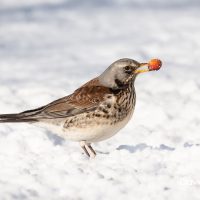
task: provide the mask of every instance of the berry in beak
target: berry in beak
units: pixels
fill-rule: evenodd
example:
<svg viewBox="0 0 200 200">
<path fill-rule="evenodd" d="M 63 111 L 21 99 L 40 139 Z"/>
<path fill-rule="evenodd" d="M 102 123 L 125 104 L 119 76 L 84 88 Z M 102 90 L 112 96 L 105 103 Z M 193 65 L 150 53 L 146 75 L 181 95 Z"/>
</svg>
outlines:
<svg viewBox="0 0 200 200">
<path fill-rule="evenodd" d="M 143 73 L 145 72 L 152 71 L 156 71 L 160 69 L 162 65 L 162 64 L 161 60 L 157 59 L 152 59 L 147 63 L 140 63 L 139 67 L 135 70 L 135 74 Z"/>
</svg>

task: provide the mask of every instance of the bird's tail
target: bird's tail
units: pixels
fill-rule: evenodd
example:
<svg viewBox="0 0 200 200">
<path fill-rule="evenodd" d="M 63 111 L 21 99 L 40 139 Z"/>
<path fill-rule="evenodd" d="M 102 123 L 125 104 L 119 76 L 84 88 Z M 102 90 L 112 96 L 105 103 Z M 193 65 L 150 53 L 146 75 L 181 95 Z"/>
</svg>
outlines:
<svg viewBox="0 0 200 200">
<path fill-rule="evenodd" d="M 0 123 L 6 123 L 21 122 L 34 122 L 37 120 L 27 117 L 25 117 L 21 116 L 20 112 L 19 114 L 6 114 L 0 115 Z"/>
<path fill-rule="evenodd" d="M 12 123 L 17 122 L 15 123 L 20 122 L 27 122 L 31 123 L 36 122 L 38 121 L 38 117 L 37 119 L 38 114 L 43 108 L 44 107 L 40 107 L 40 108 L 32 110 L 29 110 L 24 112 L 13 114 L 1 114 L 0 117 L 0 123 Z"/>
</svg>

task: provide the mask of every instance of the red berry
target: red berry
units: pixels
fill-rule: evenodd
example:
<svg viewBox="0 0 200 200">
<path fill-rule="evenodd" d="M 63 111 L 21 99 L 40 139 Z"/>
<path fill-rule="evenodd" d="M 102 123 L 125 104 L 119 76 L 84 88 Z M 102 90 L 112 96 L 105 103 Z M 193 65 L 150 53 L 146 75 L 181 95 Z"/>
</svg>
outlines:
<svg viewBox="0 0 200 200">
<path fill-rule="evenodd" d="M 161 60 L 157 59 L 153 59 L 151 60 L 150 60 L 148 64 L 149 70 L 159 70 L 161 68 L 162 64 Z"/>
</svg>

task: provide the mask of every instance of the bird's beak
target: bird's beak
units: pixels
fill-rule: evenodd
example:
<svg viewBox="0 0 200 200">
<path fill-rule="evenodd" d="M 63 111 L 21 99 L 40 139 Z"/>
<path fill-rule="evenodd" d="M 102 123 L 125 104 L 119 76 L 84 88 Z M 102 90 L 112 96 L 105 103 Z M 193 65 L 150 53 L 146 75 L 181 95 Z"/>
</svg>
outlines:
<svg viewBox="0 0 200 200">
<path fill-rule="evenodd" d="M 149 63 L 140 63 L 139 67 L 136 69 L 134 73 L 137 74 L 146 72 L 150 71 L 148 64 Z"/>
<path fill-rule="evenodd" d="M 147 63 L 140 63 L 138 68 L 134 71 L 136 75 L 137 74 L 142 73 L 150 71 L 156 71 L 160 69 L 162 65 L 162 64 L 161 60 L 157 59 L 152 59 Z"/>
</svg>

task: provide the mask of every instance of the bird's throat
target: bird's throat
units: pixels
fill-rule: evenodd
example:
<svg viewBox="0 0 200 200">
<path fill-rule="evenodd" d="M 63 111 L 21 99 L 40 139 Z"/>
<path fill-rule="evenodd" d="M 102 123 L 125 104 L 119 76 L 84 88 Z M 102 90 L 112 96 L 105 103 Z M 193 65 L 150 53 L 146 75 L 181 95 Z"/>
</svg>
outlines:
<svg viewBox="0 0 200 200">
<path fill-rule="evenodd" d="M 115 83 L 117 87 L 115 88 L 119 90 L 121 89 L 125 89 L 129 87 L 129 83 L 126 83 L 126 84 L 122 82 L 118 79 L 115 79 Z"/>
</svg>

